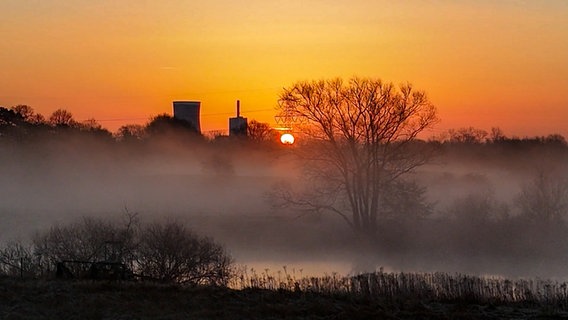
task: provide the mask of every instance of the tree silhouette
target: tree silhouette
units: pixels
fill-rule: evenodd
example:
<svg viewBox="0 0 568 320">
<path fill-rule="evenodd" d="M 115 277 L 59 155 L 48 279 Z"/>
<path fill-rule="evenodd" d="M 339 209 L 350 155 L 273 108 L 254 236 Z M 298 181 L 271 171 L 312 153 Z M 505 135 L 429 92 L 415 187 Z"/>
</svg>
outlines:
<svg viewBox="0 0 568 320">
<path fill-rule="evenodd" d="M 137 252 L 137 262 L 141 273 L 148 277 L 165 282 L 173 282 L 195 284 L 204 284 L 225 285 L 230 276 L 230 267 L 232 260 L 223 247 L 217 244 L 210 239 L 197 236 L 187 229 L 181 223 L 171 222 L 163 224 L 153 223 L 143 229 Z"/>
<path fill-rule="evenodd" d="M 131 125 L 125 125 L 120 127 L 117 132 L 115 136 L 118 141 L 126 142 L 139 141 L 143 140 L 146 134 L 145 127 L 141 125 L 129 124 Z"/>
<path fill-rule="evenodd" d="M 156 116 L 147 124 L 146 128 L 146 132 L 150 135 L 157 135 L 171 133 L 179 133 L 183 132 L 198 133 L 197 129 L 189 122 L 185 120 L 179 119 L 171 116 L 167 114 L 161 114 Z"/>
<path fill-rule="evenodd" d="M 248 124 L 247 131 L 247 136 L 251 141 L 258 142 L 262 142 L 270 140 L 273 137 L 274 129 L 272 129 L 268 123 L 259 122 L 255 120 L 251 120 Z"/>
<path fill-rule="evenodd" d="M 0 126 L 5 127 L 11 127 L 16 126 L 24 122 L 24 120 L 22 116 L 13 110 L 2 107 L 0 107 Z"/>
<path fill-rule="evenodd" d="M 413 143 L 418 134 L 437 121 L 436 111 L 424 92 L 414 90 L 410 83 L 398 86 L 375 79 L 352 78 L 346 83 L 340 79 L 309 82 L 299 82 L 283 90 L 279 100 L 279 109 L 304 120 L 305 124 L 296 128 L 310 140 L 309 148 L 298 148 L 298 152 L 309 164 L 305 176 L 314 186 L 309 198 L 297 196 L 289 193 L 283 195 L 287 202 L 320 210 L 330 211 L 340 215 L 358 234 L 371 235 L 376 233 L 378 219 L 385 201 L 386 191 L 406 173 L 426 162 L 428 154 L 421 149 L 422 145 Z"/>
<path fill-rule="evenodd" d="M 521 210 L 522 215 L 534 222 L 543 223 L 561 223 L 568 213 L 568 180 L 560 174 L 553 174 L 549 172 L 540 171 L 533 180 L 523 186 L 521 191 L 517 198 L 517 203 Z"/>
<path fill-rule="evenodd" d="M 23 117 L 12 109 L 8 109 L 0 106 L 0 138 L 17 139 L 25 132 L 24 128 L 26 123 Z"/>
<path fill-rule="evenodd" d="M 35 115 L 35 112 L 32 107 L 31 107 L 27 105 L 17 105 L 11 108 L 11 109 L 22 117 L 25 121 L 30 122 Z"/>
<path fill-rule="evenodd" d="M 454 143 L 472 144 L 476 144 L 483 143 L 488 135 L 488 134 L 485 130 L 479 129 L 472 127 L 466 127 L 468 128 L 452 129 L 448 130 L 449 138 L 449 142 Z M 496 129 L 491 133 L 494 135 L 499 133 L 495 131 Z"/>
<path fill-rule="evenodd" d="M 77 123 L 74 119 L 72 114 L 68 111 L 63 109 L 58 109 L 51 114 L 49 118 L 49 123 L 54 126 L 57 127 L 72 127 L 76 125 Z"/>
<path fill-rule="evenodd" d="M 81 122 L 78 125 L 81 130 L 92 131 L 99 131 L 104 130 L 104 129 L 101 124 L 94 119 L 91 118 Z"/>
</svg>

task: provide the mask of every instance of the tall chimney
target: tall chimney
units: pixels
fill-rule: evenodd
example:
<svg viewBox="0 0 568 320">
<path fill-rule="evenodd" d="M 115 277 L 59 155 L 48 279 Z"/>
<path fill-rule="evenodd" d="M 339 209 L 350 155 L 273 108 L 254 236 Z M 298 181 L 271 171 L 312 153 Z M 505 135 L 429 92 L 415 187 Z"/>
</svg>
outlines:
<svg viewBox="0 0 568 320">
<path fill-rule="evenodd" d="M 237 100 L 237 117 L 240 117 L 240 100 Z"/>
</svg>

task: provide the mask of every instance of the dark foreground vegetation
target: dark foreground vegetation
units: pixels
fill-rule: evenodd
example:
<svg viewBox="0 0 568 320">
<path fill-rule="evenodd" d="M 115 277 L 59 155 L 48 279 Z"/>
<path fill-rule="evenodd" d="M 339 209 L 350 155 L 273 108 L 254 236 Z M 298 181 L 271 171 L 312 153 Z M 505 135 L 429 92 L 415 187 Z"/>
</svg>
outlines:
<svg viewBox="0 0 568 320">
<path fill-rule="evenodd" d="M 62 279 L 125 280 L 143 279 L 156 282 L 198 285 L 224 285 L 230 280 L 232 260 L 223 247 L 209 238 L 197 236 L 182 224 L 174 221 L 163 223 L 139 224 L 135 214 L 129 214 L 121 226 L 101 219 L 85 218 L 80 222 L 62 226 L 53 226 L 49 230 L 37 233 L 30 244 L 12 241 L 0 247 L 0 275 L 12 276 L 28 279 L 49 279 L 55 277 Z"/>
<path fill-rule="evenodd" d="M 152 282 L 67 281 L 57 280 L 24 280 L 5 277 L 0 278 L 0 318 L 5 319 L 378 319 L 549 319 L 568 318 L 567 285 L 543 281 L 513 281 L 444 274 L 397 274 L 375 273 L 349 278 L 329 277 L 300 279 L 293 282 L 291 289 L 288 282 L 276 283 L 281 289 L 272 288 L 271 282 L 256 282 L 259 286 L 237 289 L 215 286 L 185 286 Z"/>
<path fill-rule="evenodd" d="M 568 284 L 545 280 L 508 280 L 501 277 L 485 277 L 444 273 L 388 273 L 383 271 L 347 276 L 335 274 L 318 277 L 298 277 L 283 266 L 283 272 L 270 273 L 268 269 L 259 273 L 252 269 L 236 266 L 224 248 L 208 238 L 197 236 L 179 222 L 142 224 L 136 219 L 136 215 L 127 213 L 122 224 L 90 218 L 66 225 L 57 225 L 35 234 L 30 245 L 23 242 L 9 242 L 0 248 L 0 319 L 211 319 L 328 319 L 361 319 L 376 318 L 409 319 L 419 318 L 442 319 L 464 318 L 501 319 L 568 318 Z"/>
</svg>

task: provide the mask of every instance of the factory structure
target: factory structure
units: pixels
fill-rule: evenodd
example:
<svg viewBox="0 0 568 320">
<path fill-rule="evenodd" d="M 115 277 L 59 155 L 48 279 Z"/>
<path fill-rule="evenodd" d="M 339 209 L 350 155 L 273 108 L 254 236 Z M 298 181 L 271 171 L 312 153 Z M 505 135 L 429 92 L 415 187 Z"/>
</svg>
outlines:
<svg viewBox="0 0 568 320">
<path fill-rule="evenodd" d="M 247 132 L 248 126 L 247 118 L 241 117 L 240 112 L 240 102 L 241 101 L 237 100 L 236 110 L 236 117 L 229 118 L 229 136 L 241 136 L 245 137 L 247 136 Z"/>
<path fill-rule="evenodd" d="M 173 101 L 173 114 L 174 118 L 187 121 L 201 134 L 200 117 L 200 113 L 201 101 Z M 246 137 L 248 126 L 247 118 L 240 116 L 240 101 L 237 99 L 236 106 L 236 117 L 229 118 L 229 137 Z"/>
<path fill-rule="evenodd" d="M 195 128 L 197 132 L 201 133 L 200 118 L 200 109 L 201 101 L 173 101 L 173 110 L 174 118 L 187 121 Z"/>
</svg>

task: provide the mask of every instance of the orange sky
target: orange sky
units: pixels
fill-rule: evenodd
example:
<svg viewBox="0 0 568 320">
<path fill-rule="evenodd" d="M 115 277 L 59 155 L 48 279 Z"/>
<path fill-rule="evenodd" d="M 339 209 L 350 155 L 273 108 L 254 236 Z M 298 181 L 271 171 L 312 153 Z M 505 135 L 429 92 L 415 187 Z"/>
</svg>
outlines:
<svg viewBox="0 0 568 320">
<path fill-rule="evenodd" d="M 508 135 L 530 136 L 558 133 L 568 136 L 568 1 L 486 0 L 427 1 L 333 0 L 166 0 L 162 1 L 108 0 L 1 0 L 0 8 L 0 105 L 28 104 L 46 116 L 59 107 L 70 110 L 78 120 L 95 118 L 112 131 L 124 123 L 142 123 L 150 116 L 171 111 L 172 100 L 202 100 L 202 130 L 226 130 L 237 99 L 241 100 L 243 116 L 272 124 L 279 89 L 296 81 L 334 77 L 367 76 L 395 82 L 409 81 L 427 92 L 439 111 L 441 122 L 431 134 L 450 128 L 473 126 L 486 129 L 499 125 Z"/>
</svg>

